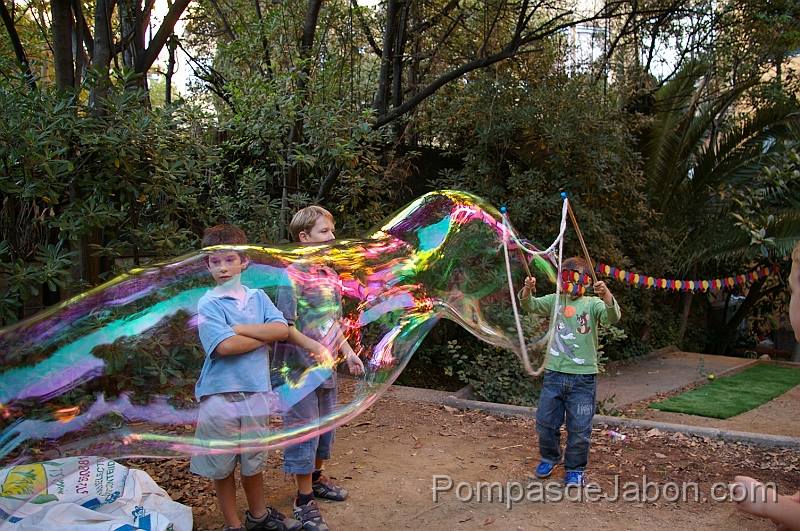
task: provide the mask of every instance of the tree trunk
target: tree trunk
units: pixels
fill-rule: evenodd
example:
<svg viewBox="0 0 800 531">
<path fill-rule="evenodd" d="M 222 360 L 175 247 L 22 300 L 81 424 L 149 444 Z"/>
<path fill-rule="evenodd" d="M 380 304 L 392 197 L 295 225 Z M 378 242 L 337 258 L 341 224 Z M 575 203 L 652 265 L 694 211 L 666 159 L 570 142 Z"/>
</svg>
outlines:
<svg viewBox="0 0 800 531">
<path fill-rule="evenodd" d="M 73 29 L 74 25 L 72 15 L 71 0 L 51 0 L 53 51 L 55 71 L 56 85 L 59 90 L 71 90 L 75 88 L 75 69 L 73 55 Z"/>
<path fill-rule="evenodd" d="M 399 107 L 402 103 L 402 83 L 403 63 L 406 40 L 406 32 L 409 9 L 410 6 L 408 1 L 403 1 L 400 17 L 397 22 L 398 26 L 395 39 L 394 52 L 392 59 L 392 107 Z"/>
<path fill-rule="evenodd" d="M 76 34 L 79 34 L 81 39 L 78 45 L 78 49 L 82 51 L 85 45 L 86 52 L 88 52 L 88 59 L 91 60 L 93 53 L 93 39 L 84 15 L 81 0 L 71 0 L 72 9 L 73 11 L 76 29 Z M 86 61 L 87 66 L 90 61 Z"/>
<path fill-rule="evenodd" d="M 263 14 L 260 3 L 260 0 L 254 0 L 254 5 L 259 25 L 259 32 L 261 35 L 261 43 L 263 51 L 263 59 L 267 69 L 266 71 L 268 79 L 272 79 L 274 75 L 274 72 L 271 60 L 270 48 L 263 25 L 264 23 Z"/>
<path fill-rule="evenodd" d="M 95 25 L 92 61 L 92 66 L 96 75 L 96 81 L 91 91 L 89 101 L 94 113 L 103 114 L 104 101 L 107 97 L 111 85 L 109 75 L 109 70 L 112 56 L 113 46 L 111 27 L 111 18 L 114 7 L 114 0 L 96 0 L 94 24 Z"/>
<path fill-rule="evenodd" d="M 75 54 L 75 77 L 74 84 L 76 88 L 80 87 L 89 61 L 84 47 L 85 37 L 84 33 L 86 24 L 82 14 L 80 0 L 71 0 L 71 7 L 74 17 L 73 49 Z"/>
<path fill-rule="evenodd" d="M 16 58 L 25 77 L 27 84 L 31 90 L 36 90 L 36 85 L 35 78 L 30 68 L 30 64 L 28 60 L 17 31 L 12 18 L 6 7 L 4 2 L 0 2 L 0 14 L 9 36 Z"/>
<path fill-rule="evenodd" d="M 172 79 L 174 74 L 175 64 L 175 56 L 177 45 L 177 37 L 173 34 L 170 38 L 167 43 L 169 54 L 166 76 L 165 101 L 166 106 L 172 104 Z"/>
<path fill-rule="evenodd" d="M 118 14 L 121 37 L 123 66 L 128 69 L 135 70 L 137 61 L 144 52 L 144 33 L 138 26 L 138 21 L 141 17 L 140 13 L 141 9 L 141 4 L 139 0 L 120 0 L 118 4 Z"/>
<path fill-rule="evenodd" d="M 303 137 L 304 122 L 303 111 L 308 100 L 307 87 L 307 81 L 311 73 L 311 54 L 322 0 L 308 0 L 307 9 L 300 44 L 300 57 L 302 73 L 298 78 L 296 91 L 298 96 L 296 119 L 291 128 L 288 136 L 286 148 L 287 154 L 287 160 L 291 160 L 295 144 L 302 143 Z M 295 163 L 291 163 L 287 172 L 285 172 L 282 184 L 281 205 L 281 225 L 280 229 L 283 237 L 288 236 L 288 213 L 289 209 L 288 198 L 290 191 L 295 194 L 299 189 L 299 166 Z"/>
<path fill-rule="evenodd" d="M 377 89 L 374 102 L 374 106 L 377 116 L 383 116 L 387 114 L 388 102 L 390 91 L 391 66 L 394 53 L 393 48 L 396 38 L 395 34 L 398 26 L 397 22 L 399 10 L 399 0 L 388 0 L 387 11 L 385 26 L 381 59 L 381 66 L 379 76 Z"/>
<path fill-rule="evenodd" d="M 125 90 L 147 89 L 146 71 L 139 71 L 138 67 L 142 62 L 145 52 L 145 19 L 149 19 L 148 7 L 143 8 L 141 0 L 119 0 L 119 6 L 118 11 L 121 35 L 123 64 L 126 69 L 136 73 L 126 85 Z"/>
<path fill-rule="evenodd" d="M 766 279 L 761 278 L 752 283 L 745 299 L 734 315 L 728 321 L 727 316 L 723 315 L 723 324 L 717 336 L 717 340 L 713 349 L 713 353 L 722 355 L 726 353 L 728 348 L 735 338 L 736 331 L 739 325 L 747 316 L 755 305 L 763 296 L 768 295 L 762 290 Z"/>
<path fill-rule="evenodd" d="M 688 328 L 688 321 L 690 314 L 694 292 L 688 291 L 683 293 L 681 303 L 682 307 L 680 324 L 676 340 L 678 348 L 682 348 L 687 328 Z"/>
</svg>

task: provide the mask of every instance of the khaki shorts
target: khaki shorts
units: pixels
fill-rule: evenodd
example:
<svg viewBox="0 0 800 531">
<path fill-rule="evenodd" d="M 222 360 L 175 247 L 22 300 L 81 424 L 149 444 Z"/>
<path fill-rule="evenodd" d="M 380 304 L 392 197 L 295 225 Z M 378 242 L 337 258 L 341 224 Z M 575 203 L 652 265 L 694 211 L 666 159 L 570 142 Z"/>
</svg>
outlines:
<svg viewBox="0 0 800 531">
<path fill-rule="evenodd" d="M 234 471 L 237 462 L 240 462 L 240 473 L 244 476 L 253 476 L 263 471 L 267 459 L 266 439 L 269 434 L 269 416 L 275 405 L 275 398 L 273 392 L 255 393 L 245 393 L 238 392 L 216 394 L 205 397 L 201 400 L 195 434 L 196 444 L 208 450 L 191 457 L 190 468 L 191 472 L 214 480 L 224 479 Z"/>
</svg>

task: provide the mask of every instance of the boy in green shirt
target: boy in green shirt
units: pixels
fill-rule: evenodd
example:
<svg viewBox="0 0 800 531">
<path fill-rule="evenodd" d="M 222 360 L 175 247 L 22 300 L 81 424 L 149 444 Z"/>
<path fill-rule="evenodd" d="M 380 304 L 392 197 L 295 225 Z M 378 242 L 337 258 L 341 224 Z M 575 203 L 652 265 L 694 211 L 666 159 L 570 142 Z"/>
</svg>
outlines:
<svg viewBox="0 0 800 531">
<path fill-rule="evenodd" d="M 535 297 L 536 281 L 533 277 L 526 278 L 524 287 L 519 294 L 522 308 L 536 314 L 552 315 L 555 306 L 554 334 L 549 344 L 543 384 L 536 415 L 541 460 L 534 474 L 540 478 L 548 478 L 561 459 L 560 442 L 560 429 L 566 418 L 567 440 L 564 455 L 565 485 L 583 485 L 583 473 L 588 461 L 592 422 L 596 404 L 596 389 L 598 333 L 597 324 L 609 325 L 619 321 L 621 314 L 619 306 L 604 282 L 598 281 L 594 286 L 595 296 L 584 296 L 585 288 L 592 283 L 588 275 L 590 268 L 588 262 L 580 257 L 573 257 L 564 261 L 562 268 L 562 293 Z"/>
</svg>

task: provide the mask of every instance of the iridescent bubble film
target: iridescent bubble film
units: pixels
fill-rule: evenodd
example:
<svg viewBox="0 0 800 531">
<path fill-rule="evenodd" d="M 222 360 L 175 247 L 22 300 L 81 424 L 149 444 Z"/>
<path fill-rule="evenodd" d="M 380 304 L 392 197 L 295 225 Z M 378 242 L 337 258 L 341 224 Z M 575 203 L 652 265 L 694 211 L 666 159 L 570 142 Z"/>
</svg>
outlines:
<svg viewBox="0 0 800 531">
<path fill-rule="evenodd" d="M 454 320 L 482 341 L 520 353 L 510 298 L 503 249 L 503 224 L 499 212 L 476 197 L 462 192 L 446 191 L 429 193 L 397 213 L 365 239 L 340 240 L 326 244 L 234 247 L 250 260 L 240 282 L 251 289 L 263 290 L 279 308 L 293 307 L 298 329 L 329 348 L 334 356 L 326 360 L 287 351 L 283 345 L 270 349 L 270 390 L 255 402 L 242 405 L 269 417 L 269 430 L 244 431 L 236 442 L 195 435 L 199 407 L 194 390 L 205 356 L 198 337 L 198 301 L 216 285 L 207 267 L 207 256 L 218 248 L 200 251 L 164 264 L 132 271 L 0 333 L 0 465 L 4 467 L 76 455 L 98 455 L 106 458 L 174 456 L 280 447 L 307 439 L 345 423 L 374 403 L 401 372 L 423 339 L 440 318 Z M 332 382 L 338 387 L 338 404 L 329 415 L 299 423 L 286 421 L 286 413 L 308 394 Z M 345 339 L 362 361 L 364 372 L 353 374 L 338 347 Z M 522 253 L 511 244 L 513 285 L 520 287 L 525 276 Z M 550 261 L 537 256 L 529 266 L 539 278 L 556 280 Z M 529 340 L 539 340 L 547 328 L 538 326 Z"/>
</svg>

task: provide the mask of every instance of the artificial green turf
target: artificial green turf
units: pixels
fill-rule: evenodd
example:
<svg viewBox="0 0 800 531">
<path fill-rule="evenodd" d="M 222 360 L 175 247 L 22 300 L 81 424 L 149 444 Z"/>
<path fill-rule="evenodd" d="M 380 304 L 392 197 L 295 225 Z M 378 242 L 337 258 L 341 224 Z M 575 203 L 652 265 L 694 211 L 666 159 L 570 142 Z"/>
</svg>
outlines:
<svg viewBox="0 0 800 531">
<path fill-rule="evenodd" d="M 698 388 L 650 405 L 650 408 L 712 418 L 726 419 L 758 407 L 789 390 L 800 382 L 800 369 L 783 367 L 767 364 L 760 364 L 728 377 L 720 378 Z"/>
</svg>

